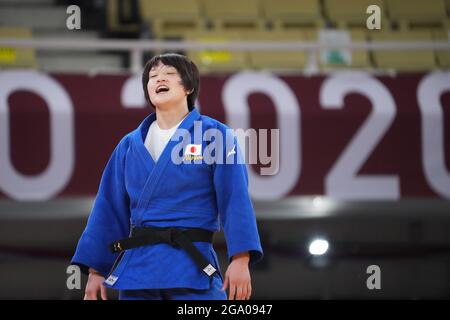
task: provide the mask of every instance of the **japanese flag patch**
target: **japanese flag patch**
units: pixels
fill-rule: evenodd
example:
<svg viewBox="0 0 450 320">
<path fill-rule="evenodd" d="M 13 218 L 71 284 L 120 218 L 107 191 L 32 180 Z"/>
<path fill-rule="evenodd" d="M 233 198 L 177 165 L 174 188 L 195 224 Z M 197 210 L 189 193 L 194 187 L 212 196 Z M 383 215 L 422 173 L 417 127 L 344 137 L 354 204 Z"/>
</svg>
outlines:
<svg viewBox="0 0 450 320">
<path fill-rule="evenodd" d="M 185 147 L 184 154 L 184 159 L 189 161 L 192 160 L 201 160 L 203 159 L 202 154 L 202 145 L 200 144 L 189 144 Z"/>
</svg>

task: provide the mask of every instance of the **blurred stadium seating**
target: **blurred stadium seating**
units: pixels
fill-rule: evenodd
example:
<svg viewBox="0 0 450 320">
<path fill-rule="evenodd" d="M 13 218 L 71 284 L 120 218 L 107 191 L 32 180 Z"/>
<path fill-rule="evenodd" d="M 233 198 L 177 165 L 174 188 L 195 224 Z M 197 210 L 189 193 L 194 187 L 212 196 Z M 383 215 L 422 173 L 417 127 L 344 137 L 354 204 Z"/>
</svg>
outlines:
<svg viewBox="0 0 450 320">
<path fill-rule="evenodd" d="M 35 49 L 4 48 L 0 48 L 0 67 L 3 68 L 13 67 L 18 68 L 34 68 L 37 66 L 36 62 L 35 53 Z M 0 27 L 0 38 L 9 38 L 28 39 L 32 39 L 32 34 L 31 29 L 23 27 Z"/>
<path fill-rule="evenodd" d="M 113 34 L 130 33 L 135 33 L 139 31 L 139 18 L 138 7 L 136 1 L 125 1 L 111 0 L 107 2 L 106 7 L 107 27 L 109 32 Z"/>
<path fill-rule="evenodd" d="M 435 54 L 434 54 L 433 50 L 426 50 L 416 51 L 410 50 L 406 51 L 402 50 L 397 50 L 395 51 L 385 51 L 373 52 L 375 65 L 379 68 L 384 69 L 391 69 L 401 71 L 416 71 L 431 70 L 436 68 Z M 423 31 L 400 31 L 388 32 L 370 33 L 370 37 L 372 41 L 390 41 L 394 42 L 409 41 L 432 41 L 431 31 L 425 30 Z M 409 59 L 404 59 L 406 54 Z"/>
<path fill-rule="evenodd" d="M 436 53 L 439 68 L 446 69 L 450 68 L 450 52 L 447 50 L 437 50 Z M 448 41 L 450 38 L 450 32 L 447 30 L 433 30 L 432 32 L 432 36 L 434 41 Z"/>
<path fill-rule="evenodd" d="M 200 4 L 198 0 L 176 0 L 165 2 L 167 1 L 149 0 L 140 0 L 139 3 L 140 14 L 143 21 L 147 23 L 148 26 L 152 28 L 152 32 L 157 39 L 175 37 L 183 37 L 186 32 L 201 31 L 205 29 L 205 18 L 201 15 Z"/>
<path fill-rule="evenodd" d="M 294 72 L 298 72 L 304 69 L 308 60 L 308 53 L 304 52 L 288 51 L 279 51 L 275 53 L 268 51 L 248 51 L 249 63 L 250 68 L 259 70 L 263 69 L 272 70 L 290 70 Z M 268 41 L 275 42 L 279 41 L 288 42 L 312 41 L 315 37 L 315 31 L 290 30 L 282 30 L 278 29 L 277 31 L 260 31 L 246 32 L 243 38 L 247 41 Z"/>
<path fill-rule="evenodd" d="M 202 2 L 205 16 L 214 29 L 219 31 L 224 30 L 224 31 L 232 29 L 239 31 L 246 30 L 256 30 L 264 28 L 264 21 L 261 10 L 260 1 L 258 0 L 251 0 L 243 1 L 239 0 L 219 1 L 213 1 L 203 0 Z"/>
<path fill-rule="evenodd" d="M 273 28 L 280 31 L 287 30 L 293 28 L 301 28 L 316 29 L 324 27 L 325 22 L 321 13 L 321 7 L 319 1 L 315 0 L 296 1 L 294 0 L 282 0 L 278 1 L 262 0 L 262 8 L 265 19 L 270 22 Z"/>
<path fill-rule="evenodd" d="M 201 72 L 217 71 L 233 71 L 247 68 L 248 64 L 248 54 L 244 52 L 234 52 L 222 50 L 221 51 L 213 50 L 204 50 L 202 51 L 188 51 L 187 54 L 198 66 Z M 185 39 L 189 41 L 198 41 L 208 43 L 226 43 L 230 41 L 239 41 L 243 39 L 242 34 L 236 31 L 218 32 L 211 32 L 195 32 L 187 33 Z"/>
<path fill-rule="evenodd" d="M 171 40 L 181 40 L 207 42 L 247 41 L 292 42 L 318 41 L 319 30 L 337 30 L 349 33 L 350 41 L 392 41 L 396 42 L 411 41 L 449 41 L 449 0 L 412 1 L 394 0 L 309 0 L 305 1 L 285 0 L 276 1 L 268 0 L 233 0 L 225 1 L 203 0 L 111 0 L 103 2 L 78 1 L 83 11 L 83 30 L 70 33 L 71 39 L 129 38 Z M 38 38 L 68 38 L 69 32 L 65 29 L 66 5 L 78 2 L 59 0 L 30 0 L 18 2 L 7 0 L 0 0 L 0 26 L 10 28 L 29 28 L 17 35 Z M 2 48 L 2 67 L 38 67 L 44 70 L 61 70 L 65 66 L 71 70 L 91 70 L 94 66 L 101 70 L 124 70 L 130 65 L 126 55 L 115 52 L 70 52 L 64 51 L 18 50 L 16 60 L 12 60 L 12 48 Z M 279 51 L 273 55 L 268 51 L 210 51 L 185 52 L 199 63 L 203 72 L 248 69 L 266 69 L 290 72 L 304 70 L 308 63 L 309 56 L 307 51 Z M 411 51 L 415 63 L 404 66 L 400 58 L 404 52 L 364 50 L 351 52 L 351 63 L 342 63 L 318 61 L 319 70 L 325 71 L 337 68 L 362 68 L 370 70 L 389 70 L 414 71 L 449 67 L 450 55 L 448 50 L 430 50 Z M 382 30 L 367 30 L 366 25 L 366 7 L 373 4 L 380 5 Z M 1 37 L 7 35 L 3 30 Z"/>
<path fill-rule="evenodd" d="M 445 3 L 444 0 L 430 0 L 426 1 L 414 0 L 406 2 L 401 0 L 388 0 L 387 3 L 391 21 L 396 23 L 402 30 L 408 30 L 417 28 L 434 29 L 449 28 L 449 19 L 446 13 Z"/>
</svg>

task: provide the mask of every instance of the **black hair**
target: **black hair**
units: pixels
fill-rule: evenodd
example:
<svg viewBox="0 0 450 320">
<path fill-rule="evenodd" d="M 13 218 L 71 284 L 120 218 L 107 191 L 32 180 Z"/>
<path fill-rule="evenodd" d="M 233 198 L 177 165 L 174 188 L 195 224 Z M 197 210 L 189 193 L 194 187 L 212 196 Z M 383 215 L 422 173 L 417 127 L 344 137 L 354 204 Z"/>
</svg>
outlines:
<svg viewBox="0 0 450 320">
<path fill-rule="evenodd" d="M 181 77 L 183 87 L 189 92 L 190 92 L 187 97 L 188 110 L 191 111 L 194 107 L 196 99 L 199 93 L 199 72 L 197 67 L 190 59 L 183 55 L 175 53 L 165 53 L 152 57 L 146 64 L 142 76 L 142 82 L 145 98 L 151 107 L 155 108 L 150 99 L 148 92 L 147 86 L 149 79 L 149 71 L 160 62 L 165 65 L 172 66 L 177 70 Z"/>
</svg>

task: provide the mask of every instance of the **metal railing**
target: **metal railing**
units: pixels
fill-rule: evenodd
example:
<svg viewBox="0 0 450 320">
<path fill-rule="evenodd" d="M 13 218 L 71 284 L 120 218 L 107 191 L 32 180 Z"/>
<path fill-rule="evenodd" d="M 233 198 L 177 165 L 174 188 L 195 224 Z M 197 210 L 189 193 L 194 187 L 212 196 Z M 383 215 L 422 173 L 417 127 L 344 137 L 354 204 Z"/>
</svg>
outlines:
<svg viewBox="0 0 450 320">
<path fill-rule="evenodd" d="M 383 50 L 387 51 L 404 50 L 450 50 L 450 41 L 416 41 L 412 42 L 408 41 L 396 42 L 391 41 L 336 43 L 308 42 L 284 42 L 254 41 L 234 41 L 219 43 L 184 41 L 135 40 L 111 39 L 82 39 L 78 40 L 58 39 L 20 39 L 0 38 L 0 46 L 6 47 L 44 49 L 47 50 L 70 50 L 81 51 L 106 50 L 130 52 L 131 66 L 131 72 L 139 72 L 142 68 L 142 58 L 145 51 L 157 50 L 174 50 L 191 51 L 214 50 L 241 51 L 305 51 L 309 53 L 309 65 L 317 64 L 316 58 L 316 54 L 322 50 L 328 50 L 375 51 Z"/>
</svg>

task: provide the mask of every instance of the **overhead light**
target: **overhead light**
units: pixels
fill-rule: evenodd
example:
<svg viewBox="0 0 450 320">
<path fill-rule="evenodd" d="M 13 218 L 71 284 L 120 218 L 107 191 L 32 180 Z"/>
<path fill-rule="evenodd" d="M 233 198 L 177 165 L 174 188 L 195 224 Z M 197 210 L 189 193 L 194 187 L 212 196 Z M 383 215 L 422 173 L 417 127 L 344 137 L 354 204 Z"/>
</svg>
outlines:
<svg viewBox="0 0 450 320">
<path fill-rule="evenodd" d="M 314 239 L 309 245 L 309 251 L 311 255 L 315 255 L 315 256 L 324 254 L 328 251 L 329 245 L 328 241 L 323 239 Z"/>
</svg>

